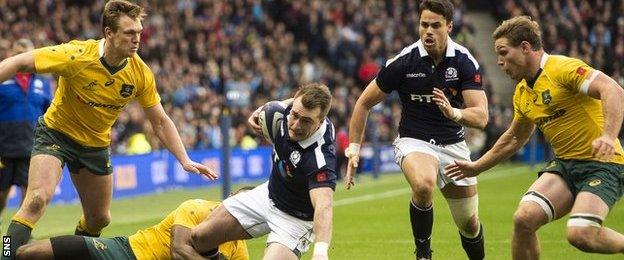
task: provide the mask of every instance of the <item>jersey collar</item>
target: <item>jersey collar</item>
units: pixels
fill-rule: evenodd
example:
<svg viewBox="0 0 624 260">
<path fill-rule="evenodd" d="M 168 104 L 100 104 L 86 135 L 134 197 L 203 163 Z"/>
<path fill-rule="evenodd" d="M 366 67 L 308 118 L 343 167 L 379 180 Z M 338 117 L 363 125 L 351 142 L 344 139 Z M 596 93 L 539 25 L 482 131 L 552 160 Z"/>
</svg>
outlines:
<svg viewBox="0 0 624 260">
<path fill-rule="evenodd" d="M 111 75 L 113 75 L 124 68 L 128 62 L 128 59 L 126 58 L 123 63 L 118 66 L 109 65 L 105 60 L 103 56 L 104 55 L 104 51 L 105 39 L 101 39 L 99 42 L 98 47 L 99 59 L 101 63 L 107 70 Z"/>
<path fill-rule="evenodd" d="M 320 139 L 324 137 L 323 136 L 326 130 L 327 126 L 327 125 L 324 119 L 322 123 L 322 124 L 316 132 L 306 139 L 301 141 L 298 141 L 298 144 L 304 149 L 315 143 Z"/>
<path fill-rule="evenodd" d="M 545 64 L 548 58 L 549 58 L 549 54 L 548 54 L 545 52 L 544 52 L 541 57 L 540 60 L 540 68 L 543 69 L 544 69 Z"/>
<path fill-rule="evenodd" d="M 456 43 L 452 40 L 450 36 L 447 36 L 446 56 L 447 57 L 455 57 L 455 47 Z M 416 44 L 418 50 L 421 57 L 429 56 L 428 52 L 425 49 L 423 44 L 421 40 L 418 40 Z"/>
</svg>

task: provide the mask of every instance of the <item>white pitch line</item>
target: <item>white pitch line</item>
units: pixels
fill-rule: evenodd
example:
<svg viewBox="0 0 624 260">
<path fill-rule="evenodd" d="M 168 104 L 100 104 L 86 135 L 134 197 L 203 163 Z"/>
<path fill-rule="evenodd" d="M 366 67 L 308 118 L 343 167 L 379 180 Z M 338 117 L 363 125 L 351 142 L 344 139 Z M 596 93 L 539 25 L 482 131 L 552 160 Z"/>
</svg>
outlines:
<svg viewBox="0 0 624 260">
<path fill-rule="evenodd" d="M 407 188 L 402 188 L 384 192 L 371 194 L 349 198 L 342 199 L 334 201 L 334 206 L 340 206 L 354 204 L 356 203 L 370 201 L 383 199 L 402 195 L 411 193 L 411 189 Z M 507 169 L 501 171 L 497 171 L 497 174 L 487 174 L 479 178 L 480 181 L 485 181 L 503 178 L 518 175 L 524 173 L 518 169 L 522 168 L 526 168 L 526 166 L 520 166 Z"/>
</svg>

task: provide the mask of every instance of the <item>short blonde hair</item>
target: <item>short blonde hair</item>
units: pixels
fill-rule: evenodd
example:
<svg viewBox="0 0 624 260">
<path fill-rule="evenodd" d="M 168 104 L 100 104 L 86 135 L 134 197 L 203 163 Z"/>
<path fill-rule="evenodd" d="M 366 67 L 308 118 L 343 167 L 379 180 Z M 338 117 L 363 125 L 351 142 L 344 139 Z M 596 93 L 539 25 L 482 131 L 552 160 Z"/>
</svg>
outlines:
<svg viewBox="0 0 624 260">
<path fill-rule="evenodd" d="M 496 40 L 503 38 L 508 39 L 511 46 L 516 47 L 520 45 L 524 40 L 532 45 L 534 51 L 540 50 L 543 48 L 540 28 L 538 23 L 534 21 L 528 16 L 519 16 L 503 21 L 496 29 L 492 35 L 493 39 Z"/>
<path fill-rule="evenodd" d="M 126 15 L 133 19 L 143 19 L 146 15 L 144 8 L 136 4 L 123 0 L 111 0 L 105 4 L 102 16 L 102 32 L 106 33 L 105 32 L 105 28 L 108 27 L 115 33 L 119 28 L 119 20 L 122 15 Z"/>
</svg>

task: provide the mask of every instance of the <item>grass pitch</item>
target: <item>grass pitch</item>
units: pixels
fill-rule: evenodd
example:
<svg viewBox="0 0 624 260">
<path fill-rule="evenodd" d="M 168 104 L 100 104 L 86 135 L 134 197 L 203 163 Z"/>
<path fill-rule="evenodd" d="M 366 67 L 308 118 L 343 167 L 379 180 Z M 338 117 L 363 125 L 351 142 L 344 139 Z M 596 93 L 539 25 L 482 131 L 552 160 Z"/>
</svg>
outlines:
<svg viewBox="0 0 624 260">
<path fill-rule="evenodd" d="M 403 174 L 384 174 L 376 180 L 367 175 L 359 177 L 354 188 L 346 190 L 340 182 L 335 192 L 333 237 L 329 253 L 331 259 L 414 259 L 413 252 L 414 248 L 409 221 L 408 204 L 410 192 Z M 502 165 L 479 176 L 480 217 L 484 225 L 486 244 L 486 258 L 491 259 L 511 259 L 510 250 L 510 241 L 512 229 L 511 218 L 521 196 L 536 178 L 535 169 L 520 165 Z M 117 200 L 112 203 L 112 223 L 103 232 L 104 237 L 128 235 L 157 223 L 186 199 L 195 198 L 202 198 L 210 200 L 220 200 L 220 188 L 203 188 L 191 190 L 175 190 L 152 195 Z M 434 221 L 432 247 L 435 259 L 466 259 L 459 237 L 446 203 L 438 190 L 434 197 Z M 565 238 L 565 226 L 567 217 L 546 225 L 539 232 L 543 259 L 622 259 L 622 255 L 607 256 L 583 253 L 569 245 Z M 81 212 L 80 205 L 55 205 L 48 208 L 44 216 L 38 223 L 32 235 L 39 239 L 57 235 L 72 234 Z M 604 225 L 624 233 L 624 206 L 619 202 L 612 210 Z M 266 237 L 248 240 L 251 259 L 261 259 Z M 16 210 L 11 208 L 2 215 L 2 231 L 6 231 L 7 223 Z M 310 259 L 310 253 L 304 255 L 304 259 Z"/>
</svg>

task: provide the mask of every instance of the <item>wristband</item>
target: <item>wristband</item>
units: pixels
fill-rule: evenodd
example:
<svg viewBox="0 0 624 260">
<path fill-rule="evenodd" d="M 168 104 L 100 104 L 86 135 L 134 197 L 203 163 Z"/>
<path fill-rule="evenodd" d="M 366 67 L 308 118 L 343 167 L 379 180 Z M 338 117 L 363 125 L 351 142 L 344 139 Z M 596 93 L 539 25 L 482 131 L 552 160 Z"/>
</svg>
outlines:
<svg viewBox="0 0 624 260">
<path fill-rule="evenodd" d="M 313 255 L 327 256 L 327 252 L 329 247 L 329 244 L 326 242 L 317 242 L 314 244 L 314 248 Z"/>
<path fill-rule="evenodd" d="M 358 156 L 360 151 L 361 144 L 357 143 L 350 143 L 346 150 L 345 151 L 345 155 L 347 158 L 351 158 L 353 156 Z"/>
<path fill-rule="evenodd" d="M 451 118 L 449 118 L 455 122 L 457 122 L 462 119 L 462 114 L 461 110 L 457 108 L 453 108 L 453 113 Z"/>
</svg>

